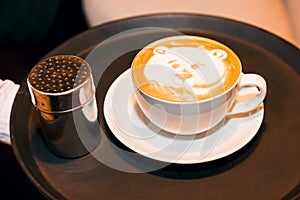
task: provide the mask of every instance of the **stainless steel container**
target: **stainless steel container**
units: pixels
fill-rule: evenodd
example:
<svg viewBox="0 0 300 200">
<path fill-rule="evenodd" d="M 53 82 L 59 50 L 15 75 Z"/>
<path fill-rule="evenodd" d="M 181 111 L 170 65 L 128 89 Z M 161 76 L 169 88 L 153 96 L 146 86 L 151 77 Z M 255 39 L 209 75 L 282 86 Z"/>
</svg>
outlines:
<svg viewBox="0 0 300 200">
<path fill-rule="evenodd" d="M 51 152 L 60 157 L 67 158 L 75 158 L 83 156 L 90 152 L 96 147 L 100 140 L 100 130 L 98 120 L 98 111 L 95 96 L 95 88 L 90 67 L 88 63 L 79 57 L 71 55 L 60 55 L 48 58 L 36 64 L 31 70 L 28 76 L 27 81 L 32 103 L 36 107 L 42 130 L 45 142 Z"/>
</svg>

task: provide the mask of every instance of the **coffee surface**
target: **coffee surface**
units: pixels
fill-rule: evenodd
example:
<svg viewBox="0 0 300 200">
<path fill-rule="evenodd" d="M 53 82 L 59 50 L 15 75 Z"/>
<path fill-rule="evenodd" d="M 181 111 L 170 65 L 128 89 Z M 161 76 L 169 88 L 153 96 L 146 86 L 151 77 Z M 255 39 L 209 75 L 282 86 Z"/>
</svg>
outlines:
<svg viewBox="0 0 300 200">
<path fill-rule="evenodd" d="M 234 52 L 224 45 L 216 41 L 206 38 L 194 36 L 172 36 L 154 42 L 146 46 L 137 54 L 132 63 L 132 76 L 135 83 L 141 90 L 150 95 L 157 98 L 169 101 L 181 102 L 186 101 L 195 101 L 207 99 L 223 93 L 233 86 L 237 81 L 241 72 L 241 65 L 240 61 Z"/>
</svg>

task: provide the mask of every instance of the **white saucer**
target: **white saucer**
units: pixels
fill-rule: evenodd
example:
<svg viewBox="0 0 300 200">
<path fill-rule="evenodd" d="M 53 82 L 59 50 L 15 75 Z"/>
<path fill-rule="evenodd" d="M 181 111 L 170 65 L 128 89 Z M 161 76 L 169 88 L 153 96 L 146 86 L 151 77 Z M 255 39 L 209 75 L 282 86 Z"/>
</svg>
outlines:
<svg viewBox="0 0 300 200">
<path fill-rule="evenodd" d="M 104 115 L 107 123 L 113 134 L 125 145 L 134 151 L 149 158 L 161 161 L 173 163 L 187 164 L 200 163 L 215 160 L 229 155 L 235 152 L 247 144 L 256 134 L 260 127 L 263 120 L 264 111 L 262 103 L 261 109 L 250 115 L 237 118 L 231 118 L 221 123 L 216 127 L 206 132 L 190 136 L 180 136 L 162 131 L 149 122 L 140 111 L 133 95 L 134 89 L 131 79 L 130 69 L 128 69 L 117 78 L 110 87 L 106 95 L 104 103 Z"/>
</svg>

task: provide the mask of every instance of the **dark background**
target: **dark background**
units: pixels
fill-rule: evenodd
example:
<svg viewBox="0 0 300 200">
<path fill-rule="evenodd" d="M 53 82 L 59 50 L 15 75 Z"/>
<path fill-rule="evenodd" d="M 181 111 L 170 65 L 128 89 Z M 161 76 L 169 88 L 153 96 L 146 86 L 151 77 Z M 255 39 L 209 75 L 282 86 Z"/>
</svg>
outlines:
<svg viewBox="0 0 300 200">
<path fill-rule="evenodd" d="M 88 28 L 82 12 L 81 4 L 81 0 L 57 0 L 54 8 L 49 8 L 55 16 L 47 22 L 49 27 L 43 27 L 45 32 L 39 32 L 39 25 L 43 25 L 43 20 L 47 20 L 47 18 L 39 18 L 39 13 L 47 13 L 47 10 L 43 10 L 39 0 L 27 0 L 26 2 L 22 2 L 24 7 L 32 5 L 29 10 L 33 17 L 31 24 L 19 23 L 20 30 L 16 30 L 16 26 L 8 26 L 9 23 L 0 23 L 2 32 L 0 31 L 0 55 L 1 62 L 0 69 L 0 79 L 4 80 L 8 79 L 20 84 L 26 76 L 30 69 L 48 52 L 66 40 L 83 31 Z M 0 143 L 0 199 L 45 199 L 26 176 L 19 165 L 15 157 L 11 146 L 6 144 Z M 9 0 L 1 8 L 0 13 L 1 22 L 9 20 L 9 17 L 1 15 L 4 13 L 2 9 L 9 8 L 13 2 Z M 4 31 L 9 33 L 10 29 L 14 32 L 18 32 L 18 36 L 6 34 L 3 40 Z M 7 11 L 7 13 L 11 12 L 12 15 L 19 10 Z M 31 34 L 25 33 L 24 29 L 31 31 Z M 19 4 L 13 4 L 16 6 Z"/>
</svg>

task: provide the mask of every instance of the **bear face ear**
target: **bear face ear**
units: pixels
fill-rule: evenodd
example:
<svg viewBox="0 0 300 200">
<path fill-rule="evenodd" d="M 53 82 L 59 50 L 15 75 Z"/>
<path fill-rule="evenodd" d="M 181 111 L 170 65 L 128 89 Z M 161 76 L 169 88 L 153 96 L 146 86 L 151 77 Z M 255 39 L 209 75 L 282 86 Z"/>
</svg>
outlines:
<svg viewBox="0 0 300 200">
<path fill-rule="evenodd" d="M 210 55 L 219 60 L 223 60 L 227 58 L 228 56 L 227 52 L 223 50 L 219 49 L 214 49 L 209 52 L 210 54 Z"/>
<path fill-rule="evenodd" d="M 160 46 L 156 47 L 153 51 L 153 52 L 155 55 L 159 55 L 166 54 L 166 50 L 167 52 L 169 48 L 165 46 Z"/>
</svg>

